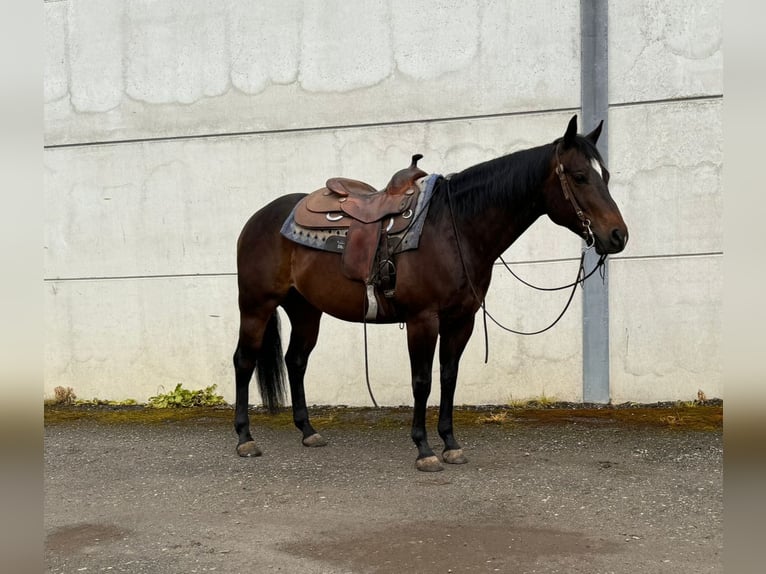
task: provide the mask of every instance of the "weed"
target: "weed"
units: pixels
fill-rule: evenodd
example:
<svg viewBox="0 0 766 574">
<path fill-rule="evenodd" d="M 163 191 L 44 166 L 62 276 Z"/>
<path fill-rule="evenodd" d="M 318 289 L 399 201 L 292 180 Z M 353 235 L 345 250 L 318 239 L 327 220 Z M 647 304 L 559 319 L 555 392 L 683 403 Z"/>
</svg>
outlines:
<svg viewBox="0 0 766 574">
<path fill-rule="evenodd" d="M 700 389 L 697 392 L 697 398 L 693 400 L 681 401 L 675 401 L 675 406 L 678 408 L 692 408 L 702 406 L 704 406 L 708 400 L 705 393 Z"/>
<path fill-rule="evenodd" d="M 672 426 L 680 425 L 684 423 L 684 419 L 677 410 L 675 415 L 669 415 L 661 416 L 659 420 L 662 422 Z"/>
<path fill-rule="evenodd" d="M 549 397 L 543 393 L 540 397 L 527 399 L 510 399 L 508 402 L 508 406 L 515 409 L 536 408 L 550 408 L 557 404 L 557 399 L 554 397 Z"/>
<path fill-rule="evenodd" d="M 552 407 L 557 401 L 554 397 L 548 397 L 543 393 L 536 401 L 537 405 L 542 408 Z"/>
<path fill-rule="evenodd" d="M 508 417 L 508 411 L 502 411 L 498 413 L 489 412 L 491 413 L 477 417 L 476 422 L 480 424 L 501 424 L 507 421 Z"/>
<path fill-rule="evenodd" d="M 83 399 L 76 399 L 73 404 L 80 406 L 131 406 L 139 404 L 135 399 L 113 400 L 109 400 L 94 398 L 89 400 Z"/>
<path fill-rule="evenodd" d="M 74 391 L 71 387 L 66 387 L 58 386 L 54 388 L 54 396 L 53 403 L 59 405 L 70 405 L 74 403 L 76 399 L 76 395 Z"/>
<path fill-rule="evenodd" d="M 194 391 L 183 389 L 181 384 L 179 383 L 172 392 L 149 397 L 148 402 L 148 406 L 155 408 L 175 408 L 184 407 L 215 406 L 227 404 L 222 396 L 215 394 L 216 385 L 209 386 L 204 389 Z"/>
</svg>

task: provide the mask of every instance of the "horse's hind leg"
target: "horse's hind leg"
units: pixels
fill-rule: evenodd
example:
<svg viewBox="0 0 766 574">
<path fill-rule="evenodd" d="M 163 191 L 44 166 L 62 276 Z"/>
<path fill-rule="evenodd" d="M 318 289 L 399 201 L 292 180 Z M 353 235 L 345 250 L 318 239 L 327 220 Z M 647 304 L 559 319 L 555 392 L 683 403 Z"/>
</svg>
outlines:
<svg viewBox="0 0 766 574">
<path fill-rule="evenodd" d="M 235 430 L 238 436 L 237 454 L 244 457 L 260 456 L 262 453 L 254 441 L 250 431 L 250 423 L 248 411 L 249 399 L 249 385 L 254 371 L 258 366 L 262 398 L 263 401 L 273 413 L 278 406 L 282 389 L 282 362 L 278 315 L 273 311 L 265 317 L 257 315 L 241 314 L 239 341 L 233 358 L 236 384 L 235 419 Z"/>
<path fill-rule="evenodd" d="M 248 344 L 243 344 L 241 337 L 233 357 L 235 371 L 236 389 L 235 412 L 235 427 L 238 437 L 237 453 L 241 456 L 260 456 L 262 452 L 255 443 L 251 434 L 250 429 L 248 410 L 249 396 L 249 385 L 255 366 L 256 351 Z"/>
<path fill-rule="evenodd" d="M 302 443 L 306 446 L 315 447 L 323 446 L 327 444 L 325 440 L 313 427 L 310 422 L 306 403 L 304 387 L 304 378 L 308 363 L 308 359 L 317 341 L 322 312 L 313 306 L 295 291 L 291 290 L 287 298 L 282 305 L 291 321 L 291 332 L 289 345 L 285 357 L 290 387 L 294 423 L 303 435 Z"/>
</svg>

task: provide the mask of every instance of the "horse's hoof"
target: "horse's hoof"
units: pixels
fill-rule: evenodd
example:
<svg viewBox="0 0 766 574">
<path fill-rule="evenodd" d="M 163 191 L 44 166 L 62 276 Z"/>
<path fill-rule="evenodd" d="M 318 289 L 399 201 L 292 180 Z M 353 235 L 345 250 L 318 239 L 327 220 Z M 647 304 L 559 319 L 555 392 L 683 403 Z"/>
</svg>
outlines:
<svg viewBox="0 0 766 574">
<path fill-rule="evenodd" d="M 463 449 L 454 449 L 452 450 L 445 450 L 443 453 L 443 459 L 445 463 L 452 464 L 464 464 L 468 462 L 468 460 L 463 453 Z"/>
<path fill-rule="evenodd" d="M 417 459 L 415 464 L 417 469 L 424 472 L 435 472 L 444 470 L 438 459 L 435 455 Z"/>
<path fill-rule="evenodd" d="M 327 441 L 318 433 L 315 433 L 307 437 L 302 440 L 302 444 L 307 447 L 321 447 L 327 445 Z"/>
<path fill-rule="evenodd" d="M 262 452 L 253 440 L 239 444 L 237 447 L 237 454 L 242 457 L 257 457 L 262 455 Z"/>
</svg>

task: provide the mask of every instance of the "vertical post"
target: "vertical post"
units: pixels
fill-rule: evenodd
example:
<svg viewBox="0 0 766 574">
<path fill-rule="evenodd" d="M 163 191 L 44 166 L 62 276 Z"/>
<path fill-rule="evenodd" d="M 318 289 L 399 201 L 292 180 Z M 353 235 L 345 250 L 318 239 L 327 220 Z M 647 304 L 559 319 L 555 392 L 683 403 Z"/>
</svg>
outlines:
<svg viewBox="0 0 766 574">
<path fill-rule="evenodd" d="M 608 0 L 580 0 L 581 31 L 581 102 L 582 110 L 580 128 L 583 133 L 592 130 L 601 120 L 605 121 L 598 143 L 598 148 L 606 163 L 608 160 L 608 50 Z M 597 273 L 585 282 L 583 290 L 583 402 L 608 403 L 610 399 L 608 268 L 603 283 Z M 587 270 L 592 269 L 599 257 L 591 250 L 586 254 L 585 265 Z"/>
</svg>

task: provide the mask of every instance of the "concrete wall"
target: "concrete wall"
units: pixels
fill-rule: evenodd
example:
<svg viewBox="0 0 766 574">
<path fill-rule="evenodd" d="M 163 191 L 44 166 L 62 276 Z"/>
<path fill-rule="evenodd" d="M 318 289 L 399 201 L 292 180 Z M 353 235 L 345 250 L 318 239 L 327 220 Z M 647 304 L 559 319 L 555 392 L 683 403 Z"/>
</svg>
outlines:
<svg viewBox="0 0 766 574">
<path fill-rule="evenodd" d="M 614 402 L 692 399 L 700 389 L 709 397 L 723 397 L 722 350 L 723 248 L 723 153 L 722 99 L 716 96 L 723 94 L 722 2 L 681 0 L 670 2 L 642 1 L 609 3 L 610 169 L 613 175 L 610 191 L 618 198 L 632 235 L 624 256 L 613 260 L 610 283 L 611 393 Z"/>
<path fill-rule="evenodd" d="M 423 153 L 425 170 L 444 173 L 558 137 L 580 105 L 579 3 L 567 0 L 517 3 L 485 1 L 385 2 L 257 2 L 193 0 L 185 3 L 68 0 L 46 3 L 45 128 L 45 394 L 58 385 L 73 387 L 80 398 L 142 399 L 180 383 L 190 389 L 214 384 L 233 402 L 232 354 L 237 332 L 235 241 L 249 215 L 276 195 L 318 188 L 328 176 L 345 175 L 381 184 L 415 152 Z M 610 187 L 631 229 L 630 245 L 610 266 L 611 393 L 615 402 L 694 398 L 699 387 L 710 397 L 723 397 L 720 363 L 722 107 L 721 2 L 644 2 L 609 4 Z M 457 403 L 496 403 L 541 395 L 574 401 L 582 399 L 581 305 L 578 298 L 555 330 L 532 338 L 505 334 L 490 325 L 490 363 L 483 366 L 483 343 L 479 327 L 462 361 Z M 369 405 L 364 380 L 362 327 L 326 318 L 306 377 L 309 403 Z M 534 281 L 553 285 L 571 281 L 576 272 L 580 239 L 542 219 L 507 254 L 519 273 Z M 498 268 L 488 300 L 489 311 L 516 328 L 537 329 L 556 317 L 567 295 L 531 292 Z M 370 326 L 370 342 L 387 350 L 370 358 L 372 385 L 381 404 L 411 403 L 405 335 L 397 326 Z"/>
</svg>

